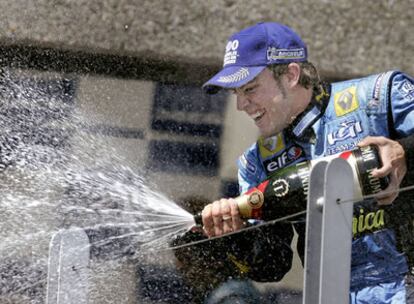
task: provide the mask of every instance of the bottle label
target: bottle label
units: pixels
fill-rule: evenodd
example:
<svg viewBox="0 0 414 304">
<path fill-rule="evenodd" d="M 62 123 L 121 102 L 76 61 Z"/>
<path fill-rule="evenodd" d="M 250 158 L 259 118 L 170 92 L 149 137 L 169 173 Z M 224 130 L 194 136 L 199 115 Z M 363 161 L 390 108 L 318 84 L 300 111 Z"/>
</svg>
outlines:
<svg viewBox="0 0 414 304">
<path fill-rule="evenodd" d="M 372 172 L 374 169 L 382 166 L 378 152 L 376 148 L 372 146 L 366 146 L 354 151 L 355 156 L 358 174 L 358 178 L 360 182 L 363 195 L 375 194 L 379 192 L 387 187 L 389 182 L 387 177 L 383 178 L 372 177 Z"/>
<path fill-rule="evenodd" d="M 296 213 L 300 211 L 306 210 L 306 194 L 308 190 L 309 162 L 304 162 L 292 166 L 284 167 L 283 169 L 279 170 L 268 179 L 269 182 L 264 192 L 264 202 L 262 218 L 264 220 L 272 220 Z"/>
<path fill-rule="evenodd" d="M 237 203 L 241 217 L 246 218 L 261 219 L 263 210 L 262 209 L 265 200 L 264 197 L 264 192 L 269 183 L 269 179 L 260 184 L 256 187 L 252 188 L 242 195 L 236 198 L 235 199 Z"/>
</svg>

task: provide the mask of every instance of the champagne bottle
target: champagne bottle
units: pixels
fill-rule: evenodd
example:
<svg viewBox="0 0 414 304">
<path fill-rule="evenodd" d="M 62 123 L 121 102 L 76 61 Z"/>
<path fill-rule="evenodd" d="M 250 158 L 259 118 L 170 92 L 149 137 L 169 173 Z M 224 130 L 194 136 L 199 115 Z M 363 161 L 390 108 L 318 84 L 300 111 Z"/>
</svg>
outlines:
<svg viewBox="0 0 414 304">
<path fill-rule="evenodd" d="M 354 195 L 355 201 L 361 201 L 365 195 L 375 194 L 388 187 L 388 178 L 377 178 L 372 176 L 371 173 L 374 169 L 382 166 L 378 151 L 375 146 L 366 146 L 334 155 L 303 162 L 283 168 L 279 170 L 257 186 L 252 188 L 245 193 L 235 198 L 238 206 L 241 217 L 245 219 L 251 219 L 272 220 L 306 210 L 307 197 L 309 185 L 309 177 L 311 168 L 318 162 L 340 157 L 348 161 L 352 167 L 353 173 L 355 194 Z M 197 225 L 202 225 L 201 214 L 193 216 Z"/>
</svg>

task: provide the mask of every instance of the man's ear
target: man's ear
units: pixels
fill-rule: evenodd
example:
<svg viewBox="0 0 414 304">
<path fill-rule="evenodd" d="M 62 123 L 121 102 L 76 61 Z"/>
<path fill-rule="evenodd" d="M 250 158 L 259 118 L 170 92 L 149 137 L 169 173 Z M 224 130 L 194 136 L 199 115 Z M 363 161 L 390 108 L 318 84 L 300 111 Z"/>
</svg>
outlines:
<svg viewBox="0 0 414 304">
<path fill-rule="evenodd" d="M 298 63 L 293 62 L 288 65 L 288 69 L 286 74 L 287 78 L 287 85 L 291 88 L 295 87 L 299 82 L 300 75 L 301 71 L 301 69 Z"/>
</svg>

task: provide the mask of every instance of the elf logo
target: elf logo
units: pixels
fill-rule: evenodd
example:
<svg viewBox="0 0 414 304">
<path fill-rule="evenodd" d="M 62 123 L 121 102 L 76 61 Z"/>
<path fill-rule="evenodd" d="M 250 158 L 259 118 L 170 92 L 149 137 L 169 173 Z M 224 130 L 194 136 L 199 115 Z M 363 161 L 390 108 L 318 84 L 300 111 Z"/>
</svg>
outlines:
<svg viewBox="0 0 414 304">
<path fill-rule="evenodd" d="M 266 169 L 267 173 L 271 173 L 292 163 L 298 159 L 300 158 L 303 153 L 302 149 L 297 146 L 293 146 L 279 155 L 271 159 L 264 162 L 264 165 Z"/>
</svg>

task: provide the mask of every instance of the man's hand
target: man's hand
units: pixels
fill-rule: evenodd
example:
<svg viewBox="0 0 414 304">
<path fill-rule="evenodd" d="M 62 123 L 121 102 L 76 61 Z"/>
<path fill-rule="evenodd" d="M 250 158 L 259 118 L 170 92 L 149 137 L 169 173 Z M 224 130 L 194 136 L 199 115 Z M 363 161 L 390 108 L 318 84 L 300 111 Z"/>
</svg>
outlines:
<svg viewBox="0 0 414 304">
<path fill-rule="evenodd" d="M 245 226 L 240 216 L 239 211 L 237 204 L 235 200 L 230 198 L 231 199 L 223 199 L 214 202 L 205 206 L 202 212 L 202 219 L 204 226 L 204 231 L 208 237 L 218 236 L 229 233 L 234 231 L 239 230 Z"/>
<path fill-rule="evenodd" d="M 378 204 L 383 205 L 391 204 L 397 197 L 399 186 L 407 170 L 404 149 L 398 142 L 384 137 L 373 137 L 369 136 L 364 139 L 357 145 L 361 147 L 371 145 L 377 146 L 383 166 L 372 171 L 372 176 L 377 177 L 384 177 L 388 175 L 390 176 L 390 185 L 376 197 Z"/>
</svg>

